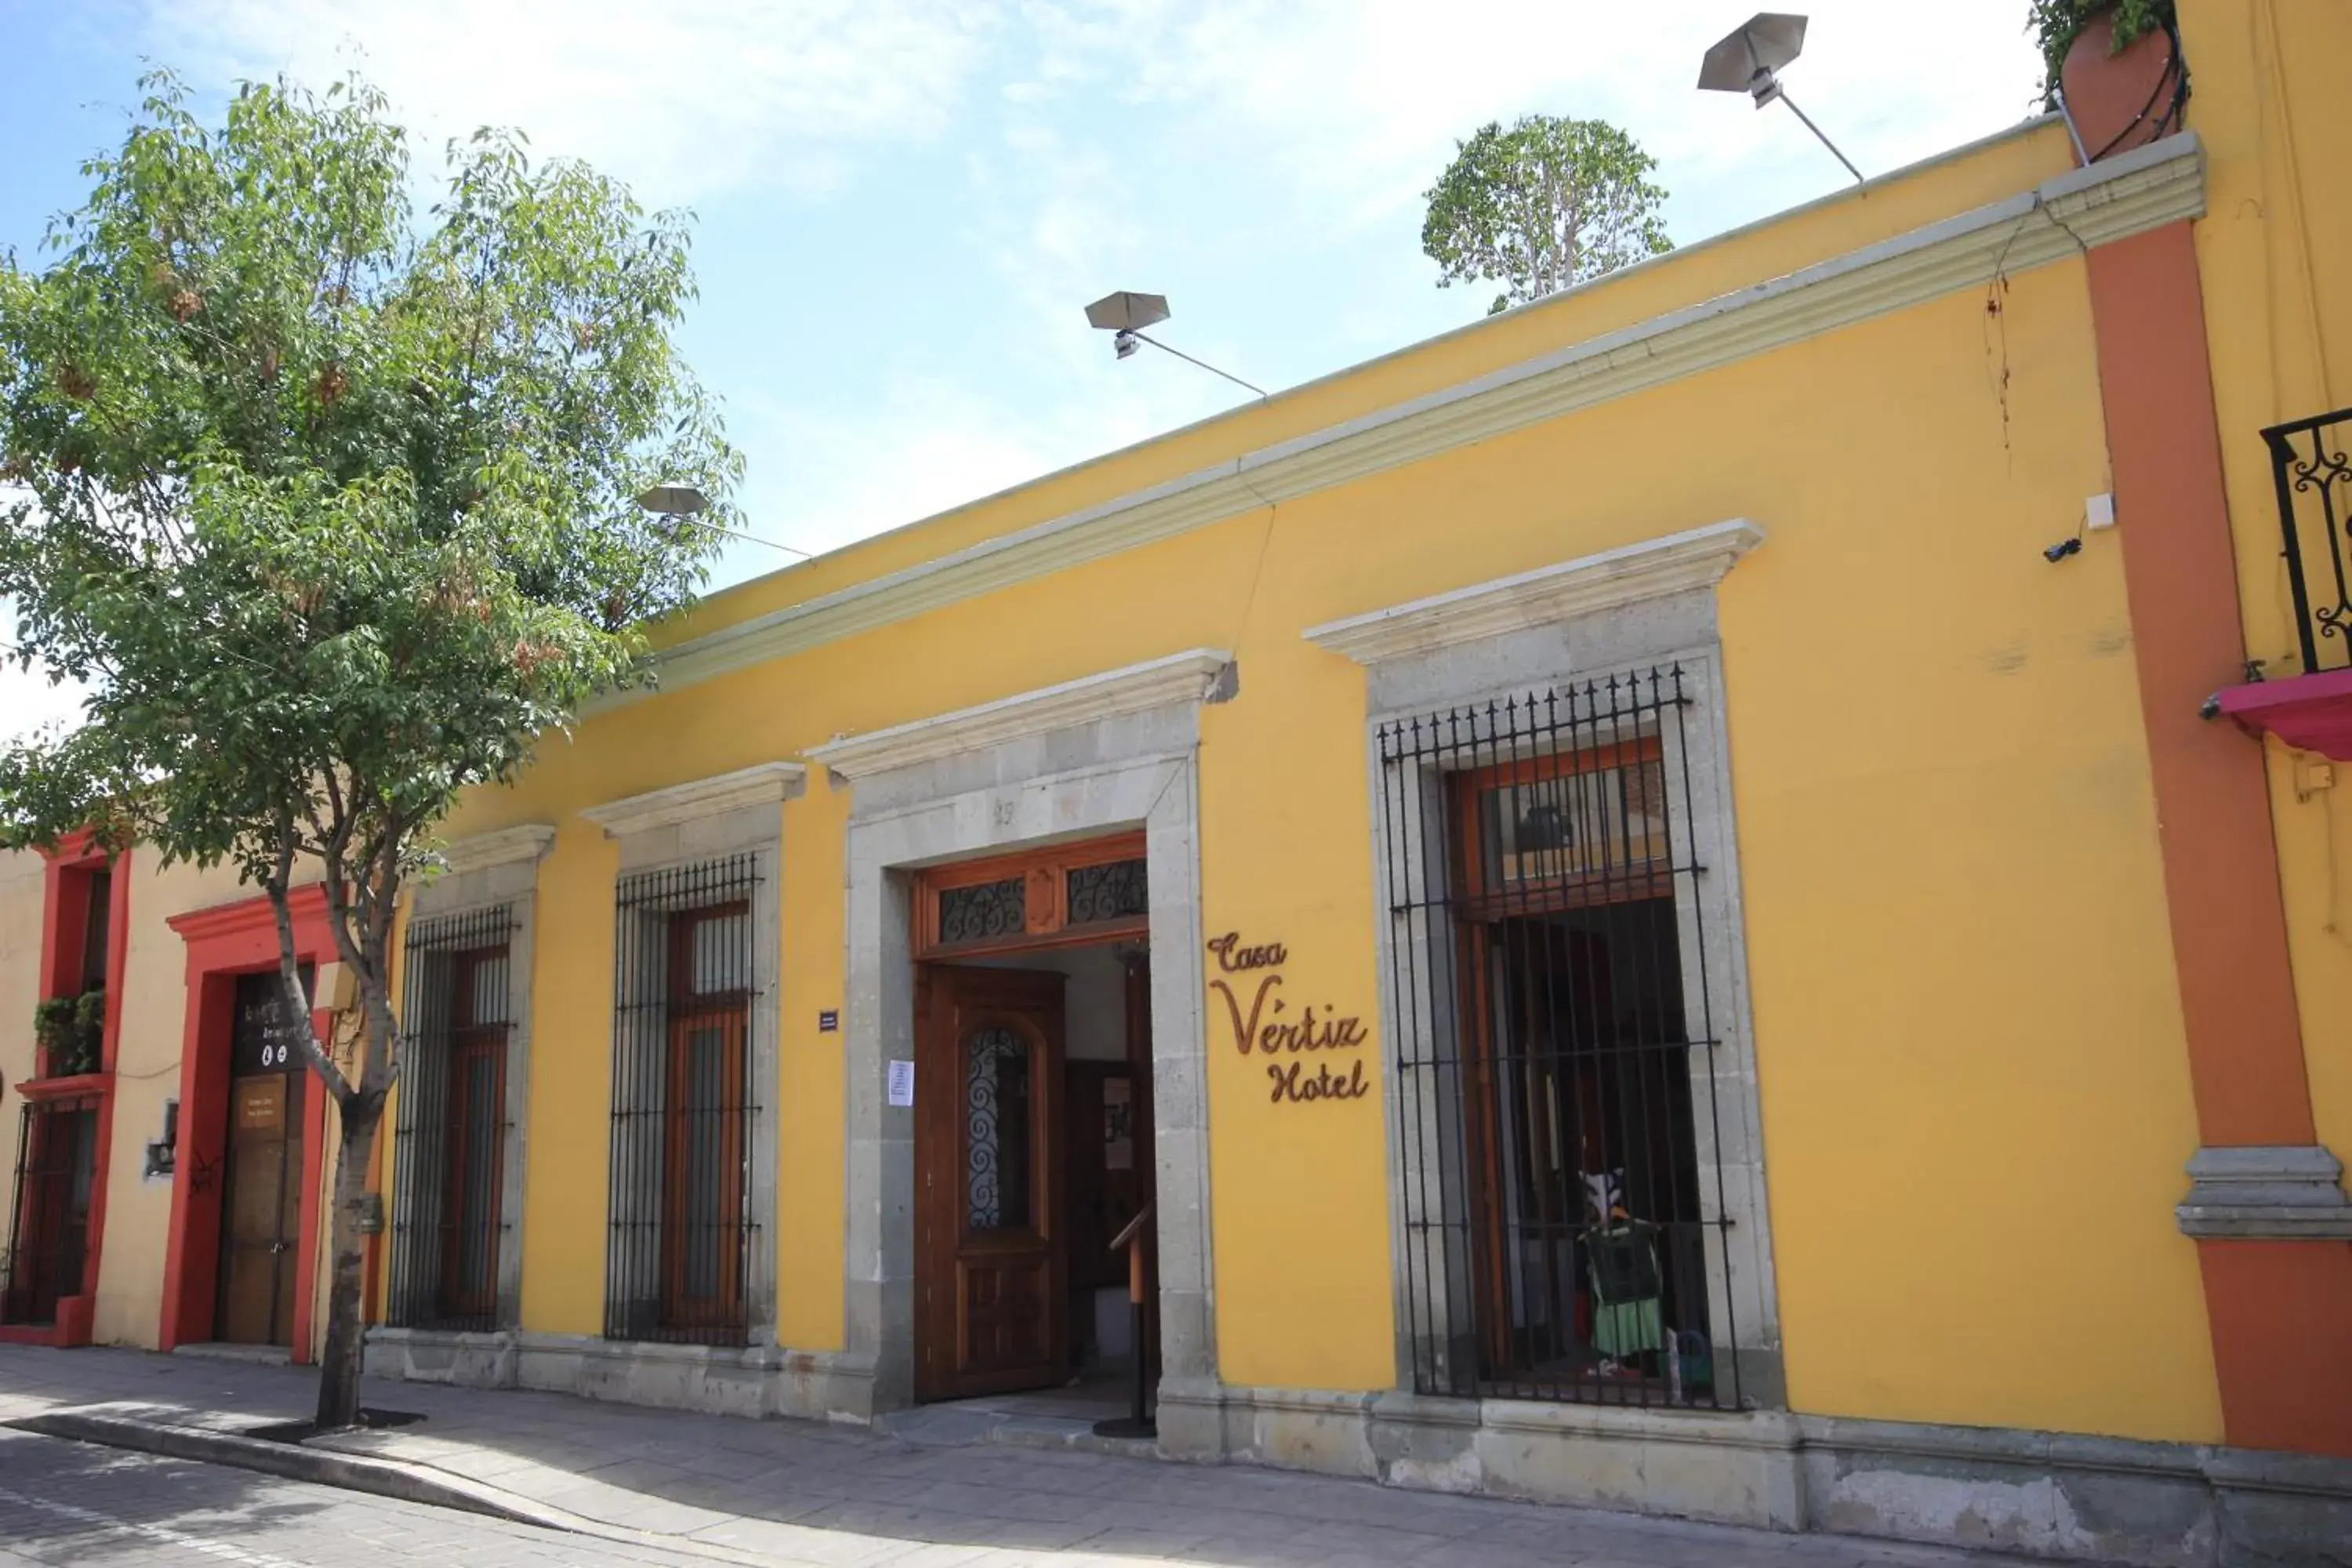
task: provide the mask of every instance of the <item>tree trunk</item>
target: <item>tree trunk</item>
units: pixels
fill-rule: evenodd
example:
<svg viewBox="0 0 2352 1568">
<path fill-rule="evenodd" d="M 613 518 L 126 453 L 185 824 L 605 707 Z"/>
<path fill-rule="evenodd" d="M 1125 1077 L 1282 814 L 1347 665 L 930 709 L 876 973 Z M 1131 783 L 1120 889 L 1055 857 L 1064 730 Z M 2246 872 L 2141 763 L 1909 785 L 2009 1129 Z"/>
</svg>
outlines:
<svg viewBox="0 0 2352 1568">
<path fill-rule="evenodd" d="M 361 1226 L 361 1209 L 382 1112 L 382 1099 L 356 1095 L 342 1107 L 331 1225 L 327 1331 L 320 1363 L 316 1422 L 320 1428 L 354 1426 L 359 1421 L 363 1337 L 362 1289 L 365 1240 Z"/>
</svg>

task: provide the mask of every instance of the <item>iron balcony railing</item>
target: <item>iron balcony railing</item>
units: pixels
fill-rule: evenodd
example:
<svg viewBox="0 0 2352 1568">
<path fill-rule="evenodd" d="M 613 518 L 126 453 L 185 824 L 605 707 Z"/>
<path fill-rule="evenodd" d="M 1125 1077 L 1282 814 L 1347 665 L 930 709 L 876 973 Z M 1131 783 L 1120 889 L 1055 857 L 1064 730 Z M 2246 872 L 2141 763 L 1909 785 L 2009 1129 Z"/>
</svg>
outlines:
<svg viewBox="0 0 2352 1568">
<path fill-rule="evenodd" d="M 2271 454 L 2296 630 L 2305 674 L 2352 667 L 2352 407 L 2269 427 L 2262 432 Z"/>
</svg>

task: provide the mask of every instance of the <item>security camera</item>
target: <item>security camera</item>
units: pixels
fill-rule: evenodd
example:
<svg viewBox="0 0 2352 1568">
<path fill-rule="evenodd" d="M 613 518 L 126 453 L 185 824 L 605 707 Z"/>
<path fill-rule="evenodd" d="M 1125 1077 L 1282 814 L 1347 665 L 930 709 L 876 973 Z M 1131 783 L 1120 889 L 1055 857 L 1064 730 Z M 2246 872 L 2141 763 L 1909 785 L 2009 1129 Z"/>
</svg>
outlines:
<svg viewBox="0 0 2352 1568">
<path fill-rule="evenodd" d="M 2070 537 L 2045 548 L 2042 553 L 2045 560 L 2054 564 L 2081 551 L 2083 543 L 2079 537 Z"/>
</svg>

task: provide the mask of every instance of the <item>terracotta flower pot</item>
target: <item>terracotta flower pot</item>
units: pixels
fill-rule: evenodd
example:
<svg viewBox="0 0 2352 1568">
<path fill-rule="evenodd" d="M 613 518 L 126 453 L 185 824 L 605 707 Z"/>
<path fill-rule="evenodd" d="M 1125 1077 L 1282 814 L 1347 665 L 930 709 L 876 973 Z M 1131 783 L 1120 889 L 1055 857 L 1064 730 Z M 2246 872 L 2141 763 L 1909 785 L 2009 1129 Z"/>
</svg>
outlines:
<svg viewBox="0 0 2352 1568">
<path fill-rule="evenodd" d="M 2062 67 L 2061 82 L 2066 105 L 2088 156 L 2093 162 L 2137 147 L 2180 128 L 2179 66 L 2171 35 L 2161 28 L 2145 33 L 2119 53 L 2113 52 L 2114 12 L 2107 9 L 2088 22 L 2072 44 Z"/>
</svg>

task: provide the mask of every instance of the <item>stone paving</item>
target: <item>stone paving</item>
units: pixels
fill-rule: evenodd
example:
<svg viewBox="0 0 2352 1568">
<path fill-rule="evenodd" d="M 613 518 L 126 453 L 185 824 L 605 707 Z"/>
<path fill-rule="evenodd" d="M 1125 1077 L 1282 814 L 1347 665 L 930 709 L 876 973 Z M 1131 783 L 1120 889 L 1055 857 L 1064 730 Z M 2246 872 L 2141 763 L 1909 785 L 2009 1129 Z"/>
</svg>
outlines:
<svg viewBox="0 0 2352 1568">
<path fill-rule="evenodd" d="M 688 1550 L 615 1543 L 417 1504 L 367 1497 L 240 1470 L 0 1430 L 0 1568 L 160 1568 L 202 1563 L 245 1568 L 379 1568 L 389 1563 L 428 1560 L 472 1568 L 699 1568 L 706 1560 Z"/>
<path fill-rule="evenodd" d="M 781 1420 L 755 1421 L 637 1409 L 557 1395 L 370 1382 L 366 1405 L 424 1414 L 419 1425 L 324 1440 L 465 1477 L 679 1552 L 782 1563 L 939 1568 L 1174 1563 L 1253 1568 L 1411 1562 L 1430 1568 L 1533 1568 L 1536 1564 L 1669 1568 L 1749 1563 L 1799 1568 L 1871 1564 L 1977 1568 L 2020 1560 L 1831 1535 L 1792 1535 L 1382 1488 L 1365 1482 L 1234 1466 L 1200 1466 L 1060 1448 L 918 1441 L 854 1427 Z M 110 1350 L 62 1352 L 0 1345 L 0 1422 L 63 1407 L 138 1405 L 155 1420 L 229 1426 L 307 1415 L 315 1384 L 308 1370 Z"/>
</svg>

